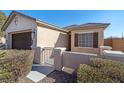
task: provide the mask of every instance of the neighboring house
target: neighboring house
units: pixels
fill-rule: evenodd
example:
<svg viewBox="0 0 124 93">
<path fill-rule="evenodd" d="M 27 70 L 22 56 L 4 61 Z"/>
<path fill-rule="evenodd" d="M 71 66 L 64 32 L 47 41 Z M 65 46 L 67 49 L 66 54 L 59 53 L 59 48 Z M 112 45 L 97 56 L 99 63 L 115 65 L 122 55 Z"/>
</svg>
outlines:
<svg viewBox="0 0 124 93">
<path fill-rule="evenodd" d="M 6 32 L 6 38 L 7 48 L 14 49 L 37 49 L 41 49 L 45 47 L 53 47 L 51 48 L 60 47 L 64 47 L 68 49 L 66 50 L 70 50 L 76 52 L 97 53 L 98 54 L 100 53 L 99 46 L 105 45 L 104 44 L 104 32 L 105 28 L 110 24 L 96 23 L 90 23 L 81 25 L 77 25 L 69 26 L 64 28 L 60 28 L 42 21 L 36 19 L 18 12 L 14 11 L 13 11 L 7 19 L 2 28 L 2 30 Z M 40 55 L 39 51 L 41 50 L 39 50 L 35 53 L 39 56 L 35 57 L 39 59 Z"/>
</svg>

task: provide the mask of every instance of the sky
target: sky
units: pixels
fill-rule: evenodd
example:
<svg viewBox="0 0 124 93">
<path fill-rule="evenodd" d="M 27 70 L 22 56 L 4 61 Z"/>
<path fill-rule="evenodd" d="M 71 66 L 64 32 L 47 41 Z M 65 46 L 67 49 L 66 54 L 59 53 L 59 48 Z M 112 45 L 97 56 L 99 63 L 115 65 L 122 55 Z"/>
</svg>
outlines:
<svg viewBox="0 0 124 93">
<path fill-rule="evenodd" d="M 121 37 L 123 32 L 124 35 L 124 11 L 122 10 L 118 11 L 120 10 L 91 10 L 17 10 L 17 11 L 33 17 L 49 23 L 60 27 L 63 27 L 76 24 L 80 25 L 78 24 L 93 23 L 110 23 L 111 25 L 105 30 L 104 37 L 106 38 L 111 36 L 116 37 Z M 9 10 L 3 10 L 8 17 L 11 12 L 10 10 Z"/>
</svg>

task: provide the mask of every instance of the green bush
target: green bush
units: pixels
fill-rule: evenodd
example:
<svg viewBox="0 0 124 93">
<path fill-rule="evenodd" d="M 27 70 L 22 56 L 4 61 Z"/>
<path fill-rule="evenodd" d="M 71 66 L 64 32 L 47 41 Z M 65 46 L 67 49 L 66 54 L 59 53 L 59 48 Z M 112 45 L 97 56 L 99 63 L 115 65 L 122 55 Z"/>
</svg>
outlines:
<svg viewBox="0 0 124 93">
<path fill-rule="evenodd" d="M 32 65 L 34 56 L 34 52 L 31 50 L 2 50 L 4 51 L 0 51 L 0 72 L 1 70 L 2 74 L 0 74 L 0 82 L 16 82 L 20 79 L 24 77 L 30 72 Z"/>
<path fill-rule="evenodd" d="M 112 60 L 108 59 L 98 58 L 92 58 L 91 61 L 91 63 L 87 65 L 85 64 L 80 65 L 80 66 L 77 71 L 77 82 L 83 82 L 85 83 L 87 82 L 94 83 L 92 82 L 97 83 L 109 83 L 116 82 L 114 83 L 120 82 L 124 82 L 124 63 L 122 62 Z"/>
<path fill-rule="evenodd" d="M 2 71 L 1 69 L 0 78 L 0 82 L 7 82 L 11 80 L 11 77 L 12 73 L 6 71 Z"/>
<path fill-rule="evenodd" d="M 5 32 L 0 30 L 0 37 L 4 37 L 5 36 Z"/>
</svg>

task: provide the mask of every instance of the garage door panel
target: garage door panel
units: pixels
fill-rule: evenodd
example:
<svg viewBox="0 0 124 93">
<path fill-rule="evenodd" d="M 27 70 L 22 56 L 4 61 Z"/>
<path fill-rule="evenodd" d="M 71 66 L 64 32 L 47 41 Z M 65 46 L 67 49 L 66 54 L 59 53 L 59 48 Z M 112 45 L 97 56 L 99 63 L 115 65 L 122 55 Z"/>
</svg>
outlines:
<svg viewBox="0 0 124 93">
<path fill-rule="evenodd" d="M 32 41 L 31 36 L 31 32 L 24 32 L 26 33 L 22 33 L 12 34 L 12 48 L 15 49 L 31 49 L 32 42 L 31 44 Z"/>
</svg>

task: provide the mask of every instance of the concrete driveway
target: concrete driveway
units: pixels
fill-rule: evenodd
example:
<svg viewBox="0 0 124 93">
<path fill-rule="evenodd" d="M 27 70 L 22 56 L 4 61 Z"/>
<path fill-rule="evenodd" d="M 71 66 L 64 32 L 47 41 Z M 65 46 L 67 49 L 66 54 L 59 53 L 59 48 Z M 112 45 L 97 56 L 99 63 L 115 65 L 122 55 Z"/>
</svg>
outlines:
<svg viewBox="0 0 124 93">
<path fill-rule="evenodd" d="M 34 64 L 36 65 L 33 65 L 32 70 L 26 77 L 18 81 L 20 82 L 17 83 L 72 83 L 73 81 L 73 84 L 76 79 L 75 75 L 73 74 L 74 70 L 66 68 L 65 67 L 62 71 L 58 71 L 54 70 L 54 67 L 46 64 L 38 65 Z"/>
<path fill-rule="evenodd" d="M 44 78 L 49 74 L 54 71 L 54 67 L 50 65 L 46 64 L 33 64 L 32 69 L 32 71 L 26 76 L 27 80 L 33 83 L 34 81 L 36 83 L 40 81 Z"/>
</svg>

